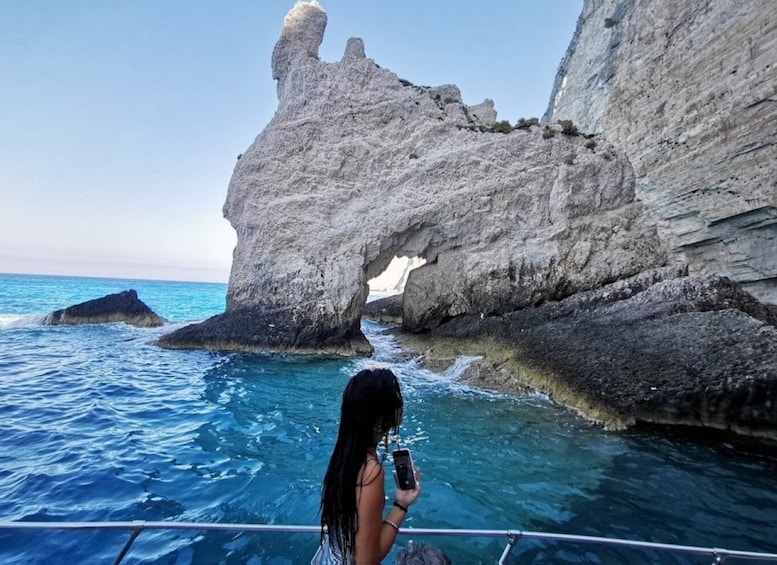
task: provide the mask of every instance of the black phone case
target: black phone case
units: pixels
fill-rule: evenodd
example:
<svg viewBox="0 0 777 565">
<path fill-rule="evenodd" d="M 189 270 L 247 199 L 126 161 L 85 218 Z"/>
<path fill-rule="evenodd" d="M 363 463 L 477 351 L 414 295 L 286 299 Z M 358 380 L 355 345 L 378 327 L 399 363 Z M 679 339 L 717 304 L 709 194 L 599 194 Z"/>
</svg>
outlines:
<svg viewBox="0 0 777 565">
<path fill-rule="evenodd" d="M 396 453 L 392 454 L 397 475 L 398 487 L 403 490 L 413 489 L 416 484 L 412 459 L 409 452 L 406 454 L 396 455 Z"/>
</svg>

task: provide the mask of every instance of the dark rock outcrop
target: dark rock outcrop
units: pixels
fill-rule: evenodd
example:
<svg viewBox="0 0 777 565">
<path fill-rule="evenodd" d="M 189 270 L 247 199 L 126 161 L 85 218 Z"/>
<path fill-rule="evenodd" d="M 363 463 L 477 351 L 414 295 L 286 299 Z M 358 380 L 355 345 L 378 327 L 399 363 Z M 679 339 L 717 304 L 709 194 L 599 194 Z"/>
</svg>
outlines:
<svg viewBox="0 0 777 565">
<path fill-rule="evenodd" d="M 362 335 L 358 326 L 336 330 L 321 327 L 312 320 L 305 320 L 300 315 L 290 318 L 284 310 L 269 308 L 245 308 L 212 317 L 202 323 L 186 326 L 163 336 L 157 342 L 158 346 L 173 349 L 202 349 L 232 351 L 251 351 L 255 350 L 288 351 L 299 353 L 317 353 L 339 355 L 369 355 L 373 349 Z"/>
<path fill-rule="evenodd" d="M 67 308 L 53 312 L 46 317 L 46 322 L 51 325 L 69 325 L 110 323 L 121 322 L 140 327 L 157 327 L 164 324 L 165 320 L 152 311 L 146 304 L 139 299 L 135 290 L 130 289 L 119 293 L 110 295 L 71 306 Z"/>
<path fill-rule="evenodd" d="M 495 317 L 461 316 L 433 330 L 429 336 L 434 343 L 449 341 L 484 353 L 508 368 L 517 381 L 506 387 L 514 389 L 527 385 L 540 390 L 594 420 L 618 429 L 638 422 L 694 426 L 730 430 L 744 435 L 777 438 L 777 307 L 762 304 L 742 289 L 738 283 L 722 277 L 683 276 L 674 269 L 659 269 L 596 290 L 577 294 L 564 300 Z M 494 379 L 485 372 L 474 380 L 485 387 L 505 388 L 505 383 Z"/>
<path fill-rule="evenodd" d="M 365 306 L 363 313 L 363 317 L 380 322 L 390 324 L 402 324 L 403 318 L 403 294 L 396 294 L 369 302 Z"/>
</svg>

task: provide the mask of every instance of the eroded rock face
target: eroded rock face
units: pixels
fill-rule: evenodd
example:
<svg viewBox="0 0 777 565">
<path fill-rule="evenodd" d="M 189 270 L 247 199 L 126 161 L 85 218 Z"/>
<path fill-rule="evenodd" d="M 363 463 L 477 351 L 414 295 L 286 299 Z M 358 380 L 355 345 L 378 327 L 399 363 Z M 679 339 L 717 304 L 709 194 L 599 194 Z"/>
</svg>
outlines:
<svg viewBox="0 0 777 565">
<path fill-rule="evenodd" d="M 746 289 L 765 302 L 777 303 L 777 82 L 777 21 L 772 0 L 735 1 L 731 0 L 653 0 L 641 2 L 622 0 L 586 0 L 574 38 L 560 68 L 546 120 L 570 119 L 585 132 L 600 133 L 629 156 L 636 173 L 636 191 L 677 257 L 688 261 L 692 273 L 723 275 L 741 282 Z"/>
<path fill-rule="evenodd" d="M 66 325 L 112 323 L 121 322 L 140 327 L 156 327 L 164 324 L 165 320 L 152 311 L 146 304 L 139 299 L 135 290 L 130 289 L 122 292 L 105 296 L 101 298 L 74 305 L 64 309 L 55 311 L 47 316 L 46 323 L 53 325 Z"/>
<path fill-rule="evenodd" d="M 273 76 L 278 80 L 279 106 L 271 122 L 239 160 L 234 171 L 223 212 L 238 233 L 224 315 L 164 337 L 160 344 L 175 347 L 314 349 L 356 354 L 369 350 L 358 326 L 368 290 L 367 280 L 381 273 L 394 256 L 422 257 L 428 264 L 410 274 L 404 297 L 405 325 L 414 330 L 430 329 L 449 317 L 469 313 L 496 313 L 593 288 L 666 262 L 666 251 L 635 199 L 633 170 L 625 157 L 603 142 L 590 150 L 583 139 L 560 134 L 547 139 L 539 127 L 502 134 L 488 130 L 497 117 L 490 100 L 471 108 L 462 103 L 460 91 L 452 84 L 434 88 L 413 86 L 365 57 L 362 40 L 351 39 L 340 62 L 324 63 L 316 56 L 327 19 L 318 4 L 298 3 L 290 13 L 272 57 Z"/>
</svg>

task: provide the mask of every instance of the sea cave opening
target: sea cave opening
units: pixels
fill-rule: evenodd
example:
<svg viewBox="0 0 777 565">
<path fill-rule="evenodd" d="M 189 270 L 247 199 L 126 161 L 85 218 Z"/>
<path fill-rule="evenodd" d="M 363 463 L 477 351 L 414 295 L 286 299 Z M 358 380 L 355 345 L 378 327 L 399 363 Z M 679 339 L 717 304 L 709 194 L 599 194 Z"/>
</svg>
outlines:
<svg viewBox="0 0 777 565">
<path fill-rule="evenodd" d="M 385 269 L 379 274 L 368 280 L 369 292 L 367 302 L 385 297 L 402 294 L 410 272 L 426 263 L 424 258 L 416 256 L 411 257 L 407 256 L 394 256 Z"/>
</svg>

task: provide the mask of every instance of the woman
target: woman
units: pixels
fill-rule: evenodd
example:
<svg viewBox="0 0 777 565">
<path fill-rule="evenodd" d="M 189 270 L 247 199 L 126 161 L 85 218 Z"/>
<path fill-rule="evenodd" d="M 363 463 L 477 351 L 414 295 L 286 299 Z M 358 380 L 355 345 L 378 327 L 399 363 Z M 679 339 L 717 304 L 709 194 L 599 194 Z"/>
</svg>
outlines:
<svg viewBox="0 0 777 565">
<path fill-rule="evenodd" d="M 340 425 L 334 450 L 323 482 L 321 508 L 322 546 L 319 564 L 376 565 L 389 553 L 408 508 L 421 494 L 416 470 L 416 488 L 408 490 L 396 489 L 393 502 L 385 519 L 383 517 L 385 497 L 384 484 L 384 471 L 375 451 L 382 439 L 388 446 L 388 434 L 398 428 L 402 420 L 403 401 L 398 382 L 394 374 L 388 369 L 361 370 L 348 383 L 343 394 Z M 324 527 L 328 530 L 328 537 L 323 535 Z"/>
</svg>

